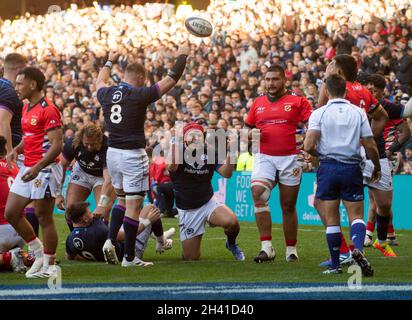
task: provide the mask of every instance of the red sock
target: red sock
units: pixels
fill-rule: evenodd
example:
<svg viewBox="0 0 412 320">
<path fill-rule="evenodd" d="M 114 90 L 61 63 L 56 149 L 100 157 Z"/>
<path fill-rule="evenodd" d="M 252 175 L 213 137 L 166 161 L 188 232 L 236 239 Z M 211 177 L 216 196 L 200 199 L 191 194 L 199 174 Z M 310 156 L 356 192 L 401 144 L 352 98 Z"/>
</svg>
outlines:
<svg viewBox="0 0 412 320">
<path fill-rule="evenodd" d="M 286 246 L 296 246 L 297 242 L 297 240 L 285 240 L 286 244 Z"/>
<path fill-rule="evenodd" d="M 260 241 L 271 241 L 272 240 L 272 236 L 261 236 L 260 239 Z"/>
<path fill-rule="evenodd" d="M 345 254 L 349 252 L 349 248 L 348 247 L 343 233 L 341 231 L 341 241 L 340 252 L 341 254 Z"/>
<path fill-rule="evenodd" d="M 371 232 L 373 233 L 375 229 L 375 223 L 373 223 L 369 221 L 368 221 L 366 230 Z"/>
<path fill-rule="evenodd" d="M 6 253 L 2 253 L 3 257 L 3 267 L 6 269 L 11 266 L 11 262 L 12 256 L 11 252 L 4 252 Z"/>
<path fill-rule="evenodd" d="M 395 233 L 394 227 L 393 224 L 389 224 L 388 227 L 388 233 L 392 234 Z"/>
</svg>

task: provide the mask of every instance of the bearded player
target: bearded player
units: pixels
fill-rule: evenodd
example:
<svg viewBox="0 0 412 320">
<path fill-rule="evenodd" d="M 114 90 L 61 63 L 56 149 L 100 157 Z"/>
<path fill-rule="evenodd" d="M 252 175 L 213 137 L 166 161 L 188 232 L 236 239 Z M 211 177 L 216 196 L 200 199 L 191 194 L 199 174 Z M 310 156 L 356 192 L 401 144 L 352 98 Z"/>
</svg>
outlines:
<svg viewBox="0 0 412 320">
<path fill-rule="evenodd" d="M 112 183 L 117 196 L 125 197 L 126 208 L 123 223 L 125 238 L 124 244 L 125 250 L 122 266 L 126 267 L 139 266 L 139 259 L 135 259 L 135 240 L 139 224 L 139 215 L 145 195 L 149 188 L 149 160 L 145 150 L 146 142 L 144 131 L 144 124 L 147 106 L 159 99 L 164 94 L 174 87 L 184 72 L 189 51 L 188 47 L 179 47 L 175 64 L 166 77 L 150 87 L 146 87 L 146 70 L 141 64 L 131 63 L 126 67 L 124 79 L 119 85 L 110 86 L 109 82 L 112 65 L 116 62 L 118 54 L 110 53 L 109 59 L 99 73 L 96 85 L 97 89 L 97 98 L 102 106 L 105 123 L 109 132 L 107 158 L 107 164 Z M 107 261 L 114 264 L 118 263 L 113 242 L 108 238 L 103 248 L 104 253 Z M 166 245 L 161 224 L 152 225 L 152 229 L 159 242 Z M 140 223 L 146 223 L 143 219 Z"/>
<path fill-rule="evenodd" d="M 62 189 L 60 184 L 62 173 L 61 168 L 58 164 L 58 157 L 62 149 L 61 115 L 53 103 L 44 96 L 43 88 L 45 81 L 45 77 L 39 69 L 32 67 L 27 67 L 18 73 L 16 80 L 16 91 L 21 99 L 27 99 L 28 103 L 24 105 L 22 119 L 23 140 L 7 156 L 7 161 L 10 167 L 16 161 L 19 154 L 24 154 L 24 162 L 10 190 L 5 211 L 5 217 L 23 239 L 28 243 L 29 249 L 35 255 L 35 262 L 26 274 L 26 278 L 49 277 L 57 272 L 54 262 L 57 245 L 57 233 L 53 218 L 53 209 L 56 195 Z M 32 227 L 22 213 L 27 204 L 34 200 L 35 211 L 42 229 L 44 245 L 36 236 Z"/>
<path fill-rule="evenodd" d="M 301 181 L 302 168 L 297 158 L 298 152 L 296 140 L 296 131 L 300 123 L 306 124 L 312 112 L 311 106 L 306 98 L 286 89 L 285 85 L 286 81 L 284 69 L 279 66 L 271 66 L 265 74 L 266 94 L 255 99 L 245 122 L 246 127 L 260 129 L 260 152 L 254 155 L 255 163 L 251 179 L 251 187 L 255 210 L 255 217 L 260 236 L 261 250 L 254 260 L 258 263 L 274 260 L 275 254 L 272 244 L 272 222 L 268 202 L 273 188 L 278 182 L 283 220 L 283 227 L 286 245 L 286 260 L 289 262 L 298 261 L 298 256 L 296 247 L 298 223 L 296 208 L 297 198 Z"/>
<path fill-rule="evenodd" d="M 183 152 L 178 152 L 173 148 L 172 162 L 168 166 L 173 185 L 179 218 L 180 236 L 182 243 L 183 252 L 182 256 L 184 260 L 198 260 L 201 254 L 200 250 L 201 242 L 205 229 L 205 224 L 209 222 L 209 225 L 223 228 L 227 237 L 226 248 L 231 251 L 236 260 L 243 261 L 246 257 L 235 242 L 240 230 L 240 226 L 236 216 L 227 206 L 219 202 L 214 198 L 214 194 L 211 183 L 214 172 L 217 171 L 222 177 L 231 178 L 235 165 L 230 163 L 230 157 L 225 158 L 224 164 L 218 164 L 218 157 L 215 156 L 214 162 L 209 156 L 208 147 L 214 150 L 212 146 L 208 146 L 205 142 L 203 126 L 197 123 L 190 123 L 183 128 Z"/>
</svg>

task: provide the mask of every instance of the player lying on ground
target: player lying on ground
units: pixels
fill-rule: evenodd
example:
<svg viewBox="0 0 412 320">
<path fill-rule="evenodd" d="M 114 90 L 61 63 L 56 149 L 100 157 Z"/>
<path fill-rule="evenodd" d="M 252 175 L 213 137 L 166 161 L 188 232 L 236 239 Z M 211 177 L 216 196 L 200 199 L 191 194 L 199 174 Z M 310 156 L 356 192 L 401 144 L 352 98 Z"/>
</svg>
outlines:
<svg viewBox="0 0 412 320">
<path fill-rule="evenodd" d="M 111 69 L 119 55 L 112 52 L 109 56 L 109 60 L 99 73 L 96 83 L 97 97 L 102 106 L 106 127 L 109 132 L 107 158 L 107 165 L 117 197 L 124 197 L 126 210 L 119 213 L 119 219 L 111 220 L 114 224 L 113 231 L 103 247 L 107 262 L 117 263 L 114 245 L 118 230 L 123 222 L 125 233 L 125 252 L 122 264 L 123 268 L 140 264 L 135 258 L 134 246 L 139 223 L 139 215 L 145 195 L 149 188 L 149 161 L 145 149 L 146 143 L 144 129 L 144 124 L 147 106 L 154 102 L 175 86 L 184 72 L 189 51 L 189 47 L 183 46 L 178 49 L 175 64 L 164 78 L 150 87 L 146 87 L 146 71 L 143 65 L 136 63 L 131 63 L 126 67 L 124 79 L 119 85 L 109 86 Z M 162 224 L 152 225 L 153 231 L 160 242 L 164 243 Z"/>
<path fill-rule="evenodd" d="M 331 257 L 331 267 L 322 273 L 327 274 L 342 273 L 340 258 L 341 233 L 339 205 L 342 200 L 347 211 L 350 224 L 350 234 L 355 247 L 352 254 L 354 260 L 360 267 L 364 276 L 373 276 L 373 271 L 370 264 L 363 254 L 363 248 L 366 232 L 366 227 L 364 221 L 364 191 L 362 170 L 360 165 L 362 161 L 361 150 L 361 143 L 365 149 L 368 156 L 374 164 L 372 175 L 372 182 L 380 180 L 380 167 L 378 150 L 365 112 L 345 99 L 346 89 L 346 82 L 344 78 L 336 74 L 332 74 L 326 80 L 326 93 L 329 99 L 326 105 L 314 111 L 309 120 L 309 126 L 304 146 L 305 150 L 320 159 L 320 165 L 317 174 L 317 185 L 316 196 L 323 210 L 323 217 L 326 227 L 326 237 Z"/>
<path fill-rule="evenodd" d="M 67 167 L 75 160 L 70 177 L 70 181 L 67 188 L 65 200 L 62 194 L 56 198 L 56 204 L 59 209 L 64 210 L 64 204 L 68 207 L 73 203 L 85 201 L 89 196 L 93 192 L 97 207 L 94 213 L 104 217 L 108 222 L 109 214 L 109 210 L 112 206 L 115 197 L 111 184 L 106 163 L 107 140 L 99 126 L 92 124 L 87 124 L 77 132 L 75 138 L 66 141 L 62 152 L 61 163 L 64 172 L 66 172 Z M 71 222 L 67 220 L 70 230 L 74 229 Z M 64 173 L 61 185 L 64 185 L 65 175 Z"/>
<path fill-rule="evenodd" d="M 281 66 L 270 66 L 265 75 L 266 95 L 256 98 L 250 109 L 245 123 L 246 127 L 260 130 L 260 151 L 254 155 L 254 166 L 251 181 L 251 187 L 255 210 L 255 216 L 261 243 L 261 250 L 254 260 L 257 263 L 274 260 L 275 256 L 275 251 L 272 245 L 272 222 L 268 202 L 273 189 L 278 182 L 280 203 L 282 210 L 283 227 L 286 246 L 286 260 L 289 262 L 298 261 L 298 256 L 296 247 L 297 239 L 298 223 L 296 205 L 302 174 L 302 166 L 298 160 L 299 151 L 297 147 L 296 131 L 300 123 L 306 123 L 312 111 L 312 107 L 307 99 L 287 89 L 285 73 Z"/>
<path fill-rule="evenodd" d="M 104 262 L 105 258 L 103 252 L 103 248 L 104 244 L 107 239 L 108 227 L 104 222 L 102 218 L 94 216 L 90 211 L 88 207 L 90 203 L 84 202 L 71 203 L 66 212 L 67 218 L 73 222 L 74 229 L 68 236 L 66 240 L 66 256 L 68 260 L 89 261 L 97 261 Z M 151 234 L 151 224 L 160 219 L 160 211 L 154 206 L 150 204 L 141 209 L 140 217 L 147 220 L 147 225 L 140 224 L 135 242 L 135 248 L 136 256 L 140 261 L 138 265 L 143 266 L 153 265 L 153 263 L 142 261 L 144 251 Z M 115 245 L 115 251 L 118 260 L 123 259 L 124 249 L 124 231 L 120 230 L 118 234 L 117 241 Z M 168 238 L 173 235 L 174 230 L 165 231 L 165 238 L 172 244 L 172 240 Z"/>
<path fill-rule="evenodd" d="M 182 158 L 179 151 L 175 150 L 175 145 L 172 145 L 172 162 L 167 166 L 172 179 L 179 219 L 180 235 L 183 251 L 182 256 L 184 260 L 198 260 L 201 254 L 200 250 L 202 237 L 205 231 L 205 225 L 207 222 L 211 226 L 222 227 L 227 237 L 226 248 L 231 251 L 235 258 L 241 261 L 245 260 L 245 256 L 236 243 L 236 239 L 240 230 L 240 226 L 236 216 L 227 206 L 219 202 L 213 197 L 214 193 L 212 187 L 211 181 L 215 170 L 224 178 L 231 178 L 235 165 L 230 163 L 230 158 L 227 157 L 224 164 L 218 164 L 218 156 L 216 155 L 214 161 L 208 161 L 208 147 L 213 148 L 216 146 L 209 146 L 205 143 L 204 130 L 200 124 L 194 123 L 190 123 L 183 128 L 183 147 L 182 154 L 192 155 L 194 159 Z"/>
<path fill-rule="evenodd" d="M 408 142 L 411 136 L 411 131 L 407 122 L 406 119 L 397 119 L 393 115 L 400 114 L 403 106 L 395 104 L 384 98 L 384 92 L 386 85 L 385 77 L 379 74 L 373 74 L 366 78 L 367 87 L 379 101 L 380 104 L 384 107 L 391 119 L 387 123 L 384 130 L 385 149 L 388 160 L 391 160 L 395 152 L 399 152 L 404 145 Z M 393 251 L 384 250 L 378 241 L 372 242 L 375 227 L 377 212 L 377 206 L 373 194 L 369 191 L 370 206 L 369 206 L 367 230 L 367 236 L 365 240 L 365 246 L 370 246 L 372 245 L 379 250 L 386 256 L 396 256 Z M 391 207 L 390 209 L 390 218 L 387 239 L 389 245 L 397 245 L 395 231 L 392 223 L 393 217 L 393 212 Z M 391 199 L 392 195 L 393 191 L 391 191 Z"/>
<path fill-rule="evenodd" d="M 61 115 L 53 103 L 44 96 L 43 88 L 46 78 L 38 68 L 28 67 L 20 71 L 16 80 L 16 89 L 20 99 L 27 99 L 28 103 L 23 107 L 22 126 L 24 137 L 22 142 L 7 155 L 7 161 L 10 166 L 16 161 L 19 154 L 24 154 L 24 164 L 21 168 L 10 190 L 5 211 L 5 217 L 27 243 L 29 247 L 29 251 L 34 253 L 35 261 L 31 268 L 26 273 L 26 278 L 43 277 L 49 277 L 57 272 L 54 262 L 58 239 L 57 233 L 53 218 L 53 210 L 57 193 L 61 189 L 60 185 L 62 172 L 58 157 L 62 149 Z M 34 201 L 35 209 L 42 231 L 44 244 L 37 238 L 31 225 L 22 214 L 24 209 L 32 201 Z"/>
</svg>

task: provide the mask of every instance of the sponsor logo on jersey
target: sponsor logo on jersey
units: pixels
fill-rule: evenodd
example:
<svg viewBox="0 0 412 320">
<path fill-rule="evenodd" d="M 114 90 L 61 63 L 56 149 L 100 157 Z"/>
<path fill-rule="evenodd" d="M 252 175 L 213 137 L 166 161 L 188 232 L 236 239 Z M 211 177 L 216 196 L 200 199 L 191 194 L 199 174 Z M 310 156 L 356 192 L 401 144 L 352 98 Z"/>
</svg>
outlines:
<svg viewBox="0 0 412 320">
<path fill-rule="evenodd" d="M 259 113 L 265 112 L 263 111 L 265 110 L 264 106 L 260 106 L 259 108 L 258 106 L 256 112 Z"/>
<path fill-rule="evenodd" d="M 82 240 L 83 239 L 78 238 L 74 238 L 73 241 L 73 245 L 74 245 L 76 249 L 81 250 L 84 248 L 84 244 Z"/>
<path fill-rule="evenodd" d="M 114 92 L 112 96 L 112 101 L 113 103 L 117 103 L 121 101 L 122 99 L 122 92 L 118 90 Z"/>
</svg>

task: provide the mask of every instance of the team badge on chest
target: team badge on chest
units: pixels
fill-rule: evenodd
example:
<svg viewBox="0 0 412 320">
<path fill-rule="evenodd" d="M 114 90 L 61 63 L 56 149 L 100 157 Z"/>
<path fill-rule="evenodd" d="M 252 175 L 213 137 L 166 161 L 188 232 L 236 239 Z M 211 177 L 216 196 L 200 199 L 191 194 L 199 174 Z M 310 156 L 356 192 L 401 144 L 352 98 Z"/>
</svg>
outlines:
<svg viewBox="0 0 412 320">
<path fill-rule="evenodd" d="M 290 112 L 292 109 L 292 105 L 288 104 L 286 104 L 284 105 L 284 109 L 286 112 Z"/>
</svg>

